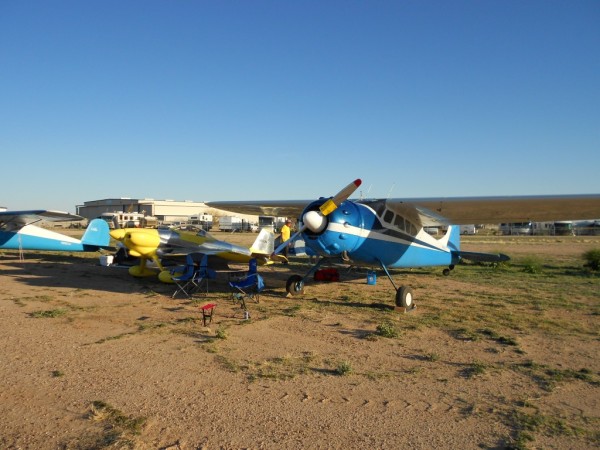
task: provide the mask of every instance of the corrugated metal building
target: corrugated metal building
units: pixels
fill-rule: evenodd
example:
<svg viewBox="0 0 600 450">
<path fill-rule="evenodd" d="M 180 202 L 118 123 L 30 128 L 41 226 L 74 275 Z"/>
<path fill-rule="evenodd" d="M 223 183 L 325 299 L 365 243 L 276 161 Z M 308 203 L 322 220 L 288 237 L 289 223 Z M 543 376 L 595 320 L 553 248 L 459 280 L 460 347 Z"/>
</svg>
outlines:
<svg viewBox="0 0 600 450">
<path fill-rule="evenodd" d="M 202 202 L 196 202 L 189 200 L 184 201 L 144 199 L 122 198 L 107 199 L 87 201 L 82 205 L 76 205 L 77 213 L 89 220 L 98 217 L 103 213 L 108 212 L 132 212 L 143 213 L 148 216 L 154 216 L 161 222 L 170 223 L 180 221 L 185 222 L 190 216 L 204 214 L 209 214 L 216 217 L 232 215 L 232 213 L 211 208 Z M 258 216 L 235 215 L 249 221 L 256 222 Z"/>
</svg>

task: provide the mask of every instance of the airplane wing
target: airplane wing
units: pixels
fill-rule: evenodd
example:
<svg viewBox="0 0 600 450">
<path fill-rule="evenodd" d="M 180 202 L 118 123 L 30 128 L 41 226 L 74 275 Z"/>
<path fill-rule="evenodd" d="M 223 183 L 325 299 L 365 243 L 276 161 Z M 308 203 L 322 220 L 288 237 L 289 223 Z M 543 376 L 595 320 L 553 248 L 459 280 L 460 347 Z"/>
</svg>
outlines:
<svg viewBox="0 0 600 450">
<path fill-rule="evenodd" d="M 0 211 L 0 228 L 9 227 L 13 229 L 22 227 L 42 220 L 55 221 L 76 221 L 83 220 L 83 217 L 65 212 L 50 210 L 24 210 L 22 211 Z"/>
<path fill-rule="evenodd" d="M 401 204 L 414 207 L 420 216 L 424 226 L 430 226 L 454 224 L 458 225 L 467 224 L 534 221 L 536 222 L 566 220 L 591 219 L 600 215 L 600 194 L 586 194 L 584 195 L 527 196 L 468 197 L 458 198 L 391 199 L 386 201 L 388 205 Z"/>
<path fill-rule="evenodd" d="M 305 207 L 314 200 L 267 200 L 265 201 L 232 201 L 210 202 L 205 202 L 208 206 L 222 210 L 235 212 L 243 214 L 283 217 L 296 217 L 301 214 Z"/>
<path fill-rule="evenodd" d="M 452 224 L 492 224 L 504 222 L 544 221 L 591 219 L 600 216 L 600 194 L 583 194 L 579 195 L 523 196 L 467 197 L 411 198 L 401 198 L 357 201 L 367 205 L 383 202 L 392 209 L 412 210 L 419 215 L 423 226 L 436 226 Z M 240 201 L 206 202 L 210 207 L 247 214 L 297 217 L 312 200 L 274 201 Z"/>
</svg>

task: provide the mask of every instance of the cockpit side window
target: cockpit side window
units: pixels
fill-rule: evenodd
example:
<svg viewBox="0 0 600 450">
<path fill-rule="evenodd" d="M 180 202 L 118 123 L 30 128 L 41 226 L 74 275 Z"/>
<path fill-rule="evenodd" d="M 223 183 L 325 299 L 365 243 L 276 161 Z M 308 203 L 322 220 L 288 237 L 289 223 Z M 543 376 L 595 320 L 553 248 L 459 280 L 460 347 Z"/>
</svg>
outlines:
<svg viewBox="0 0 600 450">
<path fill-rule="evenodd" d="M 399 230 L 409 234 L 416 237 L 417 231 L 417 227 L 410 221 L 399 214 L 394 213 L 392 210 L 386 209 L 382 217 L 384 222 L 395 227 Z"/>
</svg>

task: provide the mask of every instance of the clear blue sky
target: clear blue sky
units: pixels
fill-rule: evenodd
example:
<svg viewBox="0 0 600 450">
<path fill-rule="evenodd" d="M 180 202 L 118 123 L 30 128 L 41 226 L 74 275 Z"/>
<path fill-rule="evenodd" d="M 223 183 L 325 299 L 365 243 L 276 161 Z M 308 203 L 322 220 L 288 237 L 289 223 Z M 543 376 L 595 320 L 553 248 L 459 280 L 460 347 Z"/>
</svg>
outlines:
<svg viewBox="0 0 600 450">
<path fill-rule="evenodd" d="M 371 197 L 404 197 L 600 193 L 600 1 L 323 1 L 177 1 L 30 1 L 0 0 L 0 172 L 2 191 L 0 205 L 13 209 L 46 208 L 75 212 L 75 206 L 89 200 L 118 197 L 188 200 L 299 199 L 331 195 L 355 178 L 363 178 L 363 195 Z"/>
</svg>

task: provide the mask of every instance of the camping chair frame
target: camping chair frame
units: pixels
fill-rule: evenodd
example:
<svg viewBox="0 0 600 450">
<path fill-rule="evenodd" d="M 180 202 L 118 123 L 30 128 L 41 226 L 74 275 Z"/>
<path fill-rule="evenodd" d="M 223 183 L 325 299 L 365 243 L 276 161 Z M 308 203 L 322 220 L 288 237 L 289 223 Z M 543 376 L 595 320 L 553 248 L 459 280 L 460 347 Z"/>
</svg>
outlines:
<svg viewBox="0 0 600 450">
<path fill-rule="evenodd" d="M 240 302 L 240 305 L 243 310 L 247 311 L 246 298 L 247 298 L 259 303 L 260 299 L 260 293 L 264 288 L 264 280 L 257 272 L 257 264 L 254 258 L 249 261 L 249 269 L 247 274 L 243 279 L 236 281 L 230 281 L 229 285 L 232 291 L 232 299 L 236 302 Z"/>
</svg>

